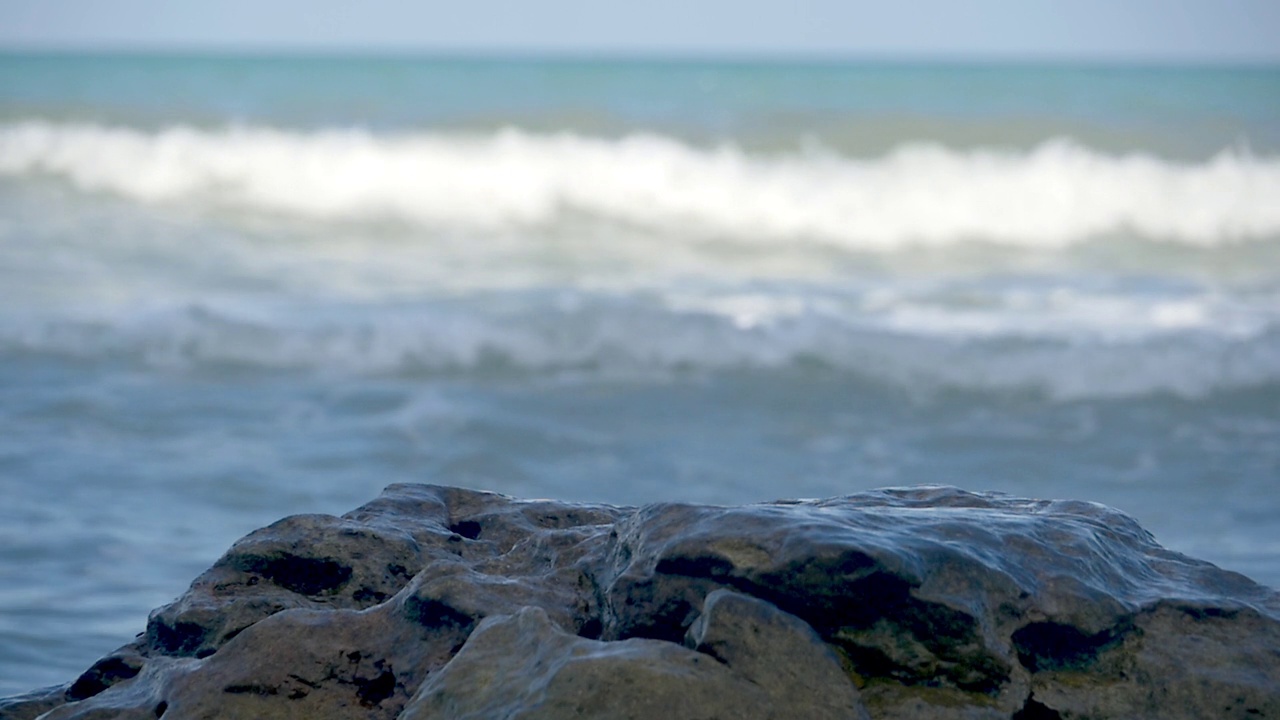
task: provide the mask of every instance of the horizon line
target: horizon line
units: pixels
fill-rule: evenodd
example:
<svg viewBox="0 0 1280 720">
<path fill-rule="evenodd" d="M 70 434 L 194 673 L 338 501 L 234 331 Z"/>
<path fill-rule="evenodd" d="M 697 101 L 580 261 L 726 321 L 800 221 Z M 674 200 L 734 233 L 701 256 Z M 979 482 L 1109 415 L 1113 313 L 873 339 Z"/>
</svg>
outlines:
<svg viewBox="0 0 1280 720">
<path fill-rule="evenodd" d="M 274 59 L 408 59 L 599 62 L 698 62 L 736 64 L 770 63 L 793 64 L 1012 65 L 1034 66 L 1212 68 L 1280 68 L 1280 57 L 1250 55 L 1189 57 L 1158 54 L 970 52 L 862 51 L 661 47 L 638 48 L 454 45 L 328 45 L 297 43 L 7 43 L 0 40 L 0 55 L 163 57 Z"/>
</svg>

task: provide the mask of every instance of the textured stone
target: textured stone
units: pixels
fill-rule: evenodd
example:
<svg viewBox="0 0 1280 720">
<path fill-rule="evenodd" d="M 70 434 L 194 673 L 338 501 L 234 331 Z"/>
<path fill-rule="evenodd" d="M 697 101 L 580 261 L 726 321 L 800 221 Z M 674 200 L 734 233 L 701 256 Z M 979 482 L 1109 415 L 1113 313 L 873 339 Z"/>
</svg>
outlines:
<svg viewBox="0 0 1280 720">
<path fill-rule="evenodd" d="M 255 532 L 237 543 L 175 602 L 154 612 L 139 640 L 104 658 L 68 685 L 0 701 L 0 720 L 116 718 L 421 718 L 449 717 L 818 718 L 1051 720 L 1055 718 L 1280 718 L 1280 597 L 1232 572 L 1165 550 L 1125 514 L 1091 503 L 1031 500 L 938 487 L 892 489 L 832 499 L 729 507 L 659 504 L 636 509 L 521 500 L 455 488 L 397 484 L 369 504 L 341 517 L 297 515 Z"/>
<path fill-rule="evenodd" d="M 449 665 L 427 681 L 401 717 L 405 720 L 510 718 L 524 720 L 554 720 L 570 717 L 610 720 L 729 718 L 781 720 L 798 717 L 833 720 L 863 717 L 854 687 L 840 672 L 834 656 L 810 655 L 836 667 L 821 674 L 837 679 L 835 687 L 763 685 L 725 661 L 667 642 L 635 638 L 613 642 L 585 639 L 563 631 L 539 608 L 528 607 L 511 616 L 496 617 L 483 622 Z M 843 703 L 832 702 L 825 694 L 836 695 Z"/>
<path fill-rule="evenodd" d="M 7 720 L 32 720 L 44 713 L 66 703 L 66 690 L 70 687 L 65 685 L 42 688 L 25 693 L 21 695 L 0 699 L 0 719 Z"/>
<path fill-rule="evenodd" d="M 868 717 L 860 702 L 859 693 L 844 670 L 837 655 L 808 624 L 764 601 L 720 588 L 707 596 L 700 615 L 686 634 L 684 645 L 720 661 L 763 691 L 777 709 L 761 717 L 779 716 L 784 717 L 864 719 Z M 769 707 L 768 703 L 760 703 L 757 708 Z"/>
</svg>

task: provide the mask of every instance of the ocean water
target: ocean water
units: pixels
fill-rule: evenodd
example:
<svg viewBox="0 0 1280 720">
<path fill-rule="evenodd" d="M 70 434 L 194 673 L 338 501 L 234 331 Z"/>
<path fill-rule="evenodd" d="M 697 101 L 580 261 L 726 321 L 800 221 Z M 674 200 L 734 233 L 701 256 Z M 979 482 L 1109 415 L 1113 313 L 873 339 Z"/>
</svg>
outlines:
<svg viewBox="0 0 1280 720">
<path fill-rule="evenodd" d="M 1104 502 L 1134 515 L 1166 545 L 1280 586 L 1280 69 L 534 59 L 0 55 L 0 696 L 67 680 L 144 628 L 147 611 L 174 598 L 237 537 L 289 513 L 348 511 L 394 481 L 454 484 L 525 496 L 633 504 L 665 500 L 737 503 L 924 483 Z"/>
</svg>

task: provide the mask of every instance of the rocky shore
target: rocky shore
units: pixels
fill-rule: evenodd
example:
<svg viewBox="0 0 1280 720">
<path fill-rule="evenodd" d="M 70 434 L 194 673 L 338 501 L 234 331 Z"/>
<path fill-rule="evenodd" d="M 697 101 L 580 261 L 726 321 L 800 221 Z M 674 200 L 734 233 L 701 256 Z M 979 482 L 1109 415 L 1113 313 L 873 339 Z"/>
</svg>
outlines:
<svg viewBox="0 0 1280 720">
<path fill-rule="evenodd" d="M 266 718 L 477 718 L 821 718 L 978 720 L 1280 718 L 1280 595 L 1242 576 L 1162 548 L 1131 517 L 1085 502 L 1032 500 L 939 487 L 891 489 L 837 498 L 727 507 L 663 504 L 632 508 L 517 499 L 458 488 L 395 484 L 377 499 L 341 517 L 308 515 L 286 518 L 237 542 L 176 601 L 151 613 L 144 633 L 67 684 L 0 701 L 0 720 Z"/>
</svg>

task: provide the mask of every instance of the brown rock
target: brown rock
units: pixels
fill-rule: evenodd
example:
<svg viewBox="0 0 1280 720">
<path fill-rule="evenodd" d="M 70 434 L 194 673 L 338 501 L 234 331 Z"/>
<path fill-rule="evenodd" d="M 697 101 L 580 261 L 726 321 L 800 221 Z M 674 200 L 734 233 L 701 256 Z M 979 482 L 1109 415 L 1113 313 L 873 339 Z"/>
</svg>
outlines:
<svg viewBox="0 0 1280 720">
<path fill-rule="evenodd" d="M 398 485 L 345 517 L 300 516 L 280 521 L 239 541 L 177 601 L 154 612 L 143 637 L 100 661 L 67 686 L 0 701 L 0 720 L 118 718 L 247 718 L 620 717 L 673 719 L 698 717 L 1052 720 L 1070 718 L 1280 718 L 1280 598 L 1241 576 L 1166 550 L 1126 515 L 1091 503 L 1030 500 L 937 487 L 893 489 L 824 500 L 725 507 L 661 504 L 636 509 L 526 501 L 456 488 Z"/>
</svg>

